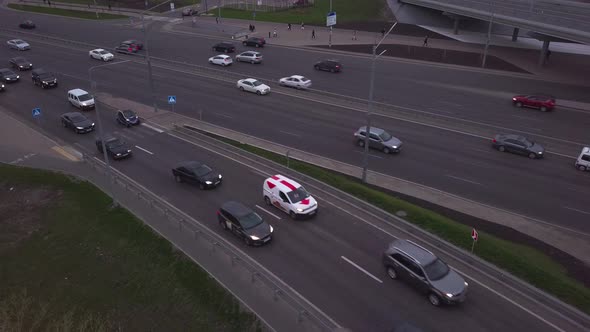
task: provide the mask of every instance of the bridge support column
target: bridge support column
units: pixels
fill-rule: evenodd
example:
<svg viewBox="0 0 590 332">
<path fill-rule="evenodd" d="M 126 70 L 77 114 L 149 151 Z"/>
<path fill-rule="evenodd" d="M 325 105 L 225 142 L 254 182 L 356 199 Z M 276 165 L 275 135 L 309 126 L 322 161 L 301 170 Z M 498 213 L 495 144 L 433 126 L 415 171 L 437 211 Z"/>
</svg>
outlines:
<svg viewBox="0 0 590 332">
<path fill-rule="evenodd" d="M 544 66 L 547 60 L 547 55 L 549 47 L 550 42 L 549 40 L 545 40 L 544 39 L 543 44 L 540 54 L 539 62 L 539 66 Z"/>
<path fill-rule="evenodd" d="M 513 31 L 512 37 L 512 41 L 515 42 L 517 41 L 518 36 L 519 32 L 519 28 L 515 27 Z"/>
<path fill-rule="evenodd" d="M 453 27 L 454 31 L 454 35 L 457 35 L 458 34 L 459 26 L 459 18 L 455 18 L 454 21 L 454 25 Z"/>
</svg>

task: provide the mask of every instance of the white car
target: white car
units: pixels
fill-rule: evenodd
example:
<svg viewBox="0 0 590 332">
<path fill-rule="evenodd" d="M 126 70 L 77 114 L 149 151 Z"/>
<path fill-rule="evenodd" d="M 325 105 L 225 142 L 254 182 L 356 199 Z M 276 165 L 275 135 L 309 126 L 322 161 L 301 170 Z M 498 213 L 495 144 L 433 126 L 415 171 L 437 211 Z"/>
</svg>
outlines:
<svg viewBox="0 0 590 332">
<path fill-rule="evenodd" d="M 231 57 L 227 55 L 219 55 L 212 57 L 208 60 L 210 64 L 225 66 L 231 65 L 232 63 L 233 62 Z"/>
<path fill-rule="evenodd" d="M 281 78 L 279 81 L 279 85 L 291 87 L 299 89 L 307 89 L 311 87 L 312 83 L 309 79 L 303 76 L 299 75 L 291 75 L 293 76 Z"/>
<path fill-rule="evenodd" d="M 262 54 L 257 52 L 251 51 L 247 51 L 236 55 L 236 57 L 235 58 L 237 62 L 248 62 L 253 64 L 257 63 L 261 63 L 263 59 Z"/>
<path fill-rule="evenodd" d="M 111 53 L 103 49 L 96 49 L 89 51 L 89 55 L 91 58 L 106 61 L 110 61 L 114 59 L 114 55 Z"/>
<path fill-rule="evenodd" d="M 15 49 L 22 51 L 26 50 L 30 50 L 30 45 L 26 42 L 20 39 L 15 39 L 7 41 L 7 44 L 10 48 Z"/>
<path fill-rule="evenodd" d="M 269 93 L 270 93 L 270 87 L 255 79 L 251 78 L 246 78 L 248 79 L 242 79 L 237 82 L 237 87 L 242 91 L 246 91 L 255 93 L 259 95 L 265 95 Z"/>
</svg>

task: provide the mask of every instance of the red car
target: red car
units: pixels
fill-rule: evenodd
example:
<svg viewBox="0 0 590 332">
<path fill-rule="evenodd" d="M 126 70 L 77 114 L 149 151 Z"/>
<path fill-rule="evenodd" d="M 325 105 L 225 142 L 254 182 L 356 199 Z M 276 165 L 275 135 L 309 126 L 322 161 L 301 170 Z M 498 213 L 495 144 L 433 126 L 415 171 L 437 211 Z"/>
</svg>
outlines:
<svg viewBox="0 0 590 332">
<path fill-rule="evenodd" d="M 550 111 L 554 109 L 556 101 L 554 97 L 543 95 L 517 95 L 512 98 L 513 105 L 517 107 L 525 107 L 536 108 L 543 112 Z"/>
</svg>

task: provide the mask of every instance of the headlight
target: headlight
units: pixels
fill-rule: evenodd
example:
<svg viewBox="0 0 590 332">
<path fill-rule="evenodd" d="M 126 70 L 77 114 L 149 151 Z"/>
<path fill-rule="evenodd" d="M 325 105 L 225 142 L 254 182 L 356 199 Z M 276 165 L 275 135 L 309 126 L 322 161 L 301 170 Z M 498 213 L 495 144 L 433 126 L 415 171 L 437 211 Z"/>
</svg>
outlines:
<svg viewBox="0 0 590 332">
<path fill-rule="evenodd" d="M 446 293 L 445 295 L 450 298 L 454 297 L 452 296 L 454 295 L 450 293 Z"/>
<path fill-rule="evenodd" d="M 270 225 L 269 224 L 270 230 L 271 234 L 274 230 L 274 228 Z"/>
<path fill-rule="evenodd" d="M 212 182 L 210 181 L 206 181 L 204 182 L 208 185 L 212 184 Z"/>
<path fill-rule="evenodd" d="M 303 212 L 303 209 L 299 208 L 295 209 L 299 212 Z"/>
<path fill-rule="evenodd" d="M 75 127 L 80 130 L 85 129 L 82 127 Z"/>
<path fill-rule="evenodd" d="M 218 177 L 220 178 L 218 179 L 222 179 L 222 175 L 220 173 Z"/>
<path fill-rule="evenodd" d="M 17 75 L 16 79 L 17 77 L 17 79 L 21 77 L 18 75 Z"/>
<path fill-rule="evenodd" d="M 260 238 L 256 236 L 253 236 L 253 235 L 249 237 L 253 240 L 259 240 Z"/>
<path fill-rule="evenodd" d="M 127 153 L 131 153 L 131 150 L 127 150 Z"/>
<path fill-rule="evenodd" d="M 465 287 L 469 286 L 468 285 L 468 283 L 466 282 L 464 282 Z"/>
<path fill-rule="evenodd" d="M 25 66 L 19 65 L 19 68 L 23 68 Z"/>
<path fill-rule="evenodd" d="M 514 101 L 518 100 L 516 98 L 512 98 L 513 102 Z"/>
<path fill-rule="evenodd" d="M 538 154 L 542 154 L 544 152 L 540 151 L 539 150 Z"/>
<path fill-rule="evenodd" d="M 121 156 L 121 153 L 117 153 L 116 156 Z"/>
<path fill-rule="evenodd" d="M 393 149 L 397 149 L 397 146 L 393 145 L 395 146 L 392 146 Z"/>
<path fill-rule="evenodd" d="M 95 122 L 94 124 L 93 122 L 91 126 L 95 126 Z"/>
</svg>

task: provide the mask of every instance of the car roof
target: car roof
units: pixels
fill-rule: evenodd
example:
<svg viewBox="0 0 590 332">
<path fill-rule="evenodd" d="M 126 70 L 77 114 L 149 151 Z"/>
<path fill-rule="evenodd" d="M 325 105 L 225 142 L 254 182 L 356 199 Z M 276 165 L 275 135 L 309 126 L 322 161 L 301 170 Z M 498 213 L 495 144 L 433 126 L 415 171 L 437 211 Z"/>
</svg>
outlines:
<svg viewBox="0 0 590 332">
<path fill-rule="evenodd" d="M 221 207 L 224 210 L 236 217 L 241 217 L 249 214 L 253 212 L 252 210 L 241 203 L 234 201 L 228 201 L 224 203 L 223 203 Z"/>
<path fill-rule="evenodd" d="M 21 39 L 14 39 L 9 41 L 18 43 L 23 42 L 24 44 L 25 41 Z"/>
<path fill-rule="evenodd" d="M 371 133 L 374 134 L 379 135 L 386 131 L 385 130 L 380 128 L 375 127 L 371 127 L 370 130 Z M 366 126 L 363 126 L 359 128 L 358 131 L 361 131 L 366 132 Z"/>
<path fill-rule="evenodd" d="M 243 79 L 243 81 L 254 82 L 259 80 L 252 78 L 245 78 L 247 79 Z"/>
<path fill-rule="evenodd" d="M 226 46 L 234 46 L 232 43 L 228 42 L 221 42 L 215 45 L 217 46 L 221 45 Z"/>
<path fill-rule="evenodd" d="M 395 239 L 390 245 L 390 249 L 395 249 L 406 254 L 414 259 L 422 266 L 428 265 L 432 262 L 438 258 L 433 254 L 433 253 L 413 242 L 409 240 L 401 239 Z"/>
<path fill-rule="evenodd" d="M 70 90 L 67 92 L 75 95 L 86 94 L 88 93 L 88 92 L 84 90 L 77 88 L 75 89 Z"/>
<path fill-rule="evenodd" d="M 228 58 L 231 56 L 224 54 L 220 54 L 215 56 L 219 57 Z"/>
<path fill-rule="evenodd" d="M 290 77 L 295 78 L 302 79 L 307 78 L 301 75 L 293 75 Z"/>
<path fill-rule="evenodd" d="M 178 167 L 199 167 L 206 164 L 196 161 L 183 161 L 178 164 Z"/>
<path fill-rule="evenodd" d="M 278 174 L 266 179 L 265 183 L 271 183 L 278 187 L 282 191 L 286 193 L 293 191 L 301 187 L 301 185 L 295 181 L 279 174 Z"/>
<path fill-rule="evenodd" d="M 498 134 L 497 136 L 501 139 L 513 139 L 521 141 L 528 141 L 525 137 L 520 135 L 514 134 Z"/>
</svg>

